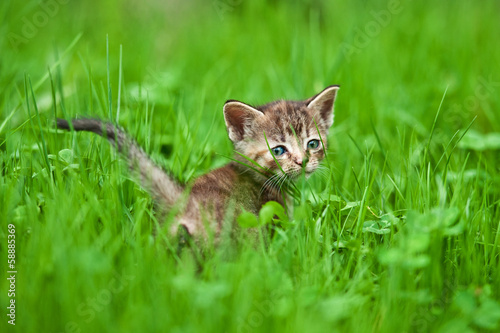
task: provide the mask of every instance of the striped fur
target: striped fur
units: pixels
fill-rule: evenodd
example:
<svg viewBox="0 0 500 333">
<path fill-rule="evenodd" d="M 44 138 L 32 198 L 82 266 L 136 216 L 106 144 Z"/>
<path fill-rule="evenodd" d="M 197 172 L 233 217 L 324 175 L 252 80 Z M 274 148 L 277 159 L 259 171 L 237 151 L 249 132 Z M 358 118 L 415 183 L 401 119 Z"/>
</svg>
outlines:
<svg viewBox="0 0 500 333">
<path fill-rule="evenodd" d="M 311 149 L 307 146 L 309 141 L 318 140 L 326 145 L 328 131 L 333 122 L 333 105 L 339 86 L 330 86 L 318 94 L 304 101 L 276 101 L 255 108 L 239 101 L 227 101 L 224 107 L 224 116 L 229 136 L 235 147 L 236 157 L 241 163 L 233 162 L 200 177 L 191 184 L 182 185 L 158 166 L 154 164 L 148 155 L 120 128 L 97 119 L 74 119 L 69 122 L 63 119 L 57 119 L 57 127 L 65 130 L 88 131 L 103 136 L 125 157 L 131 171 L 135 174 L 143 188 L 150 192 L 161 212 L 165 213 L 175 207 L 179 209 L 175 223 L 170 227 L 173 234 L 181 227 L 197 238 L 205 239 L 210 235 L 214 235 L 216 239 L 225 228 L 234 229 L 233 221 L 242 209 L 257 214 L 264 203 L 273 200 L 285 205 L 286 196 L 282 190 L 291 181 L 304 172 L 308 176 L 317 169 L 324 156 L 325 149 L 320 142 L 317 148 Z M 274 157 L 270 150 L 278 146 L 286 147 L 286 153 Z"/>
<path fill-rule="evenodd" d="M 302 173 L 303 166 L 307 176 L 316 170 L 323 158 L 326 148 L 328 131 L 333 123 L 333 105 L 339 86 L 330 86 L 319 94 L 305 101 L 276 101 L 257 107 L 253 107 L 237 101 L 228 101 L 224 108 L 225 117 L 230 139 L 233 141 L 236 151 L 245 155 L 270 171 L 266 176 L 283 172 L 293 179 Z M 277 163 L 268 149 L 281 145 L 287 149 L 287 153 L 276 157 Z M 321 141 L 325 146 L 320 145 L 317 149 L 307 149 L 307 143 L 313 139 Z M 257 180 L 261 180 L 260 174 L 255 174 Z M 240 157 L 239 160 L 243 161 L 246 159 Z"/>
</svg>

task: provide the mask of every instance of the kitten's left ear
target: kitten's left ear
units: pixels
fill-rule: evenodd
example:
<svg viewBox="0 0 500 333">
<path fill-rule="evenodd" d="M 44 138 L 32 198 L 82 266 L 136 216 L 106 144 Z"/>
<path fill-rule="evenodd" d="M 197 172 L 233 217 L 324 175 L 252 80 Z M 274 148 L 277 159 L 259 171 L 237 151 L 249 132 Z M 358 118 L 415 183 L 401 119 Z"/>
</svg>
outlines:
<svg viewBox="0 0 500 333">
<path fill-rule="evenodd" d="M 320 120 L 325 126 L 327 130 L 332 126 L 334 117 L 334 109 L 333 107 L 337 92 L 341 86 L 336 85 L 332 85 L 324 89 L 323 91 L 307 100 L 307 107 L 314 112 L 312 113 L 320 116 Z M 316 121 L 319 122 L 318 118 Z"/>
</svg>

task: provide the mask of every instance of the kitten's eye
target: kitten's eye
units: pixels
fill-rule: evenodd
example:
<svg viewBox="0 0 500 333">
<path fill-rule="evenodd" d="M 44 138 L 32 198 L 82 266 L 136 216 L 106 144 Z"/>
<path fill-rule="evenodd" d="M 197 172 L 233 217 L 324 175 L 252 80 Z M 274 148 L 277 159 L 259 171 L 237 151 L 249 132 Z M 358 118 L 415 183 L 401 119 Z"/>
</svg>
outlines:
<svg viewBox="0 0 500 333">
<path fill-rule="evenodd" d="M 313 139 L 308 142 L 307 147 L 309 149 L 315 149 L 319 147 L 319 140 Z"/>
<path fill-rule="evenodd" d="M 279 156 L 285 153 L 286 152 L 286 148 L 282 146 L 279 146 L 275 147 L 271 149 L 272 153 L 276 156 Z"/>
</svg>

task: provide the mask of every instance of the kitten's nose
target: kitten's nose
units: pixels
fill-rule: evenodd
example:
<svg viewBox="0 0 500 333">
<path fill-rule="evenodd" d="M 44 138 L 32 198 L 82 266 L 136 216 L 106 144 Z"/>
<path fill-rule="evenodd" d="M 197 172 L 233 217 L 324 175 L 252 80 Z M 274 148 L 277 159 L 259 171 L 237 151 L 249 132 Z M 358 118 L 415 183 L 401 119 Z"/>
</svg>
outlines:
<svg viewBox="0 0 500 333">
<path fill-rule="evenodd" d="M 295 159 L 295 163 L 301 166 L 302 166 L 303 162 L 303 160 L 302 156 L 297 157 Z"/>
</svg>

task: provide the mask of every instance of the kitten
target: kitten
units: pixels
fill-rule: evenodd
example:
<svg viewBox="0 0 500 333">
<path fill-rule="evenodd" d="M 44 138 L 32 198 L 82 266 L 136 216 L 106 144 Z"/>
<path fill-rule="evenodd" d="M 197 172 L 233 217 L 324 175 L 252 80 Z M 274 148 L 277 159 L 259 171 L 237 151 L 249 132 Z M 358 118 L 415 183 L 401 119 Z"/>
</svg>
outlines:
<svg viewBox="0 0 500 333">
<path fill-rule="evenodd" d="M 334 120 L 333 106 L 339 86 L 329 86 L 318 94 L 304 101 L 275 101 L 255 108 L 239 101 L 230 100 L 225 103 L 223 111 L 227 130 L 236 152 L 235 161 L 198 178 L 192 184 L 182 185 L 153 162 L 147 154 L 121 129 L 112 124 L 93 119 L 72 119 L 71 124 L 66 120 L 57 118 L 57 127 L 61 129 L 93 132 L 104 137 L 124 155 L 131 171 L 136 173 L 142 187 L 150 192 L 162 214 L 177 208 L 176 221 L 171 227 L 172 234 L 177 233 L 179 227 L 185 228 L 189 235 L 199 239 L 206 239 L 210 231 L 217 238 L 226 223 L 232 223 L 243 209 L 257 215 L 262 205 L 269 201 L 276 201 L 282 205 L 286 205 L 288 195 L 286 193 L 287 185 L 304 173 L 307 177 L 316 170 L 325 156 L 327 134 Z"/>
</svg>

